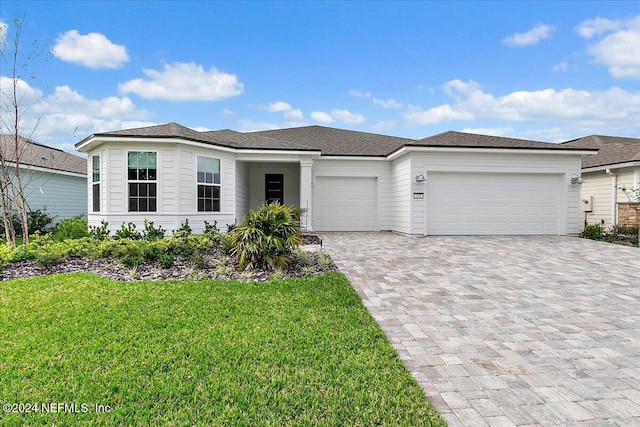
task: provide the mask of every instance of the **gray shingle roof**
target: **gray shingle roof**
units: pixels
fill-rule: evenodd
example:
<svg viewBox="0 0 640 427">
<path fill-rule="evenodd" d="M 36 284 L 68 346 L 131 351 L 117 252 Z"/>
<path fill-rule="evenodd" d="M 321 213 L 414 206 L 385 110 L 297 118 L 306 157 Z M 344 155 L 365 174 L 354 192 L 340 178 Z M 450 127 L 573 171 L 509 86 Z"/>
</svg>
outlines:
<svg viewBox="0 0 640 427">
<path fill-rule="evenodd" d="M 485 148 L 531 149 L 558 150 L 578 150 L 581 148 L 575 147 L 567 147 L 566 145 L 513 138 L 484 135 L 459 132 L 449 131 L 425 138 L 410 144 L 414 146 L 435 147 Z"/>
<path fill-rule="evenodd" d="M 300 143 L 321 150 L 323 156 L 387 156 L 403 146 L 414 142 L 414 140 L 404 138 L 347 130 L 333 128 L 314 125 L 310 126 L 253 132 L 248 134 L 265 136 L 281 140 Z"/>
<path fill-rule="evenodd" d="M 179 138 L 213 145 L 239 149 L 318 151 L 324 156 L 354 156 L 385 157 L 405 146 L 491 148 L 563 150 L 580 150 L 580 148 L 557 144 L 510 138 L 471 134 L 451 131 L 419 140 L 348 130 L 325 127 L 316 125 L 292 128 L 250 132 L 239 132 L 227 129 L 223 130 L 200 132 L 187 128 L 176 123 L 95 134 L 79 142 L 76 147 L 96 136 L 116 137 L 121 136 L 159 138 Z"/>
<path fill-rule="evenodd" d="M 20 138 L 20 164 L 33 166 L 60 171 L 70 172 L 87 175 L 87 160 L 83 158 L 24 138 Z M 6 159 L 12 162 L 16 161 L 13 139 L 13 135 L 0 135 L 0 148 Z"/>
<path fill-rule="evenodd" d="M 563 143 L 562 145 L 567 147 L 588 148 L 595 148 L 600 149 L 596 155 L 583 158 L 581 167 L 586 168 L 611 165 L 630 162 L 636 162 L 640 161 L 640 139 L 636 138 L 604 136 L 598 135 L 592 135 Z"/>
</svg>

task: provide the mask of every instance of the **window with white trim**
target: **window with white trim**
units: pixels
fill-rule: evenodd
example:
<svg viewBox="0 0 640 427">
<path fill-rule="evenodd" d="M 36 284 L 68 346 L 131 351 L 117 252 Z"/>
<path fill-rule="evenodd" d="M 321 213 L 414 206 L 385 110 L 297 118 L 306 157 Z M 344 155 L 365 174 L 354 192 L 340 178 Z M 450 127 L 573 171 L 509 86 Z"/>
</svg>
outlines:
<svg viewBox="0 0 640 427">
<path fill-rule="evenodd" d="M 197 156 L 197 212 L 220 212 L 221 208 L 220 193 L 221 195 L 220 168 L 220 159 L 211 157 L 201 156 Z"/>
<path fill-rule="evenodd" d="M 127 158 L 128 200 L 128 208 L 129 212 L 155 212 L 157 209 L 157 152 L 128 152 Z"/>
<path fill-rule="evenodd" d="M 92 208 L 93 212 L 100 212 L 100 204 L 101 199 L 100 194 L 100 183 L 101 179 L 100 174 L 100 155 L 93 155 L 92 158 Z"/>
</svg>

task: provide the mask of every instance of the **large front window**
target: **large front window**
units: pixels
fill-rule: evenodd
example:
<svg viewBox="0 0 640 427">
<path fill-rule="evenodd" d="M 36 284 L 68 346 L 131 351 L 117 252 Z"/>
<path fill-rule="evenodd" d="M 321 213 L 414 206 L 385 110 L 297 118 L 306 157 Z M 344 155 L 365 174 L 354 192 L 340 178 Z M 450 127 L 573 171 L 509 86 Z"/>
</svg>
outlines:
<svg viewBox="0 0 640 427">
<path fill-rule="evenodd" d="M 157 152 L 128 152 L 128 170 L 129 212 L 155 212 L 157 207 Z"/>
<path fill-rule="evenodd" d="M 202 156 L 197 156 L 197 206 L 198 212 L 218 212 L 221 210 L 220 197 L 220 159 Z"/>
</svg>

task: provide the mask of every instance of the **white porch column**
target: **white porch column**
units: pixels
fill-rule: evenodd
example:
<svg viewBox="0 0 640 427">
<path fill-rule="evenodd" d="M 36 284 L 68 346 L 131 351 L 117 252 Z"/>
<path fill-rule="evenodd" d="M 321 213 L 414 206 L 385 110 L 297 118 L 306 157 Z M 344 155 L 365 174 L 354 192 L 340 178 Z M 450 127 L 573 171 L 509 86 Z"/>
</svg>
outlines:
<svg viewBox="0 0 640 427">
<path fill-rule="evenodd" d="M 312 204 L 312 170 L 313 160 L 300 160 L 300 206 L 304 211 L 301 218 L 301 227 L 303 231 L 312 231 L 312 212 L 311 208 Z"/>
</svg>

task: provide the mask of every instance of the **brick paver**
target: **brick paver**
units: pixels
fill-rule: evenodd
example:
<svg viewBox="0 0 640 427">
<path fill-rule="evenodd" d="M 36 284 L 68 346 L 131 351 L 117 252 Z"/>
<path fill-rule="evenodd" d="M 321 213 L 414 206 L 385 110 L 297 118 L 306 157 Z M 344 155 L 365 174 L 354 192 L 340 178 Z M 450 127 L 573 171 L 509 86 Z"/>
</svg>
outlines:
<svg viewBox="0 0 640 427">
<path fill-rule="evenodd" d="M 411 237 L 389 233 L 327 233 L 322 235 L 323 245 L 363 299 L 364 304 L 382 328 L 405 364 L 451 426 L 609 425 L 614 426 L 640 425 L 640 249 L 568 237 Z"/>
</svg>

